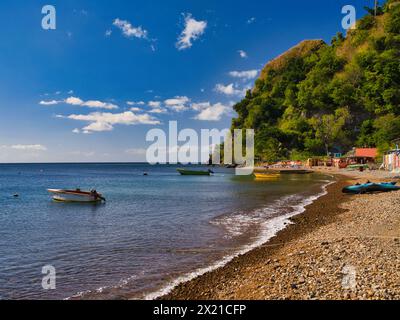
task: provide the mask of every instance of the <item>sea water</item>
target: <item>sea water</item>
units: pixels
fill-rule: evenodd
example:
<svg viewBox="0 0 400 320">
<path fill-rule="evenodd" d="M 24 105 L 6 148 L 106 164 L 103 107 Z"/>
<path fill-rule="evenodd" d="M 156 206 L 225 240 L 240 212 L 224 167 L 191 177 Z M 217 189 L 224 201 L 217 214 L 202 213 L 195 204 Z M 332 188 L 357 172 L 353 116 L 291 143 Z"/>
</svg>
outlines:
<svg viewBox="0 0 400 320">
<path fill-rule="evenodd" d="M 331 178 L 319 174 L 301 175 L 283 175 L 275 179 L 257 181 L 250 177 L 235 176 L 232 169 L 214 168 L 215 174 L 211 176 L 179 176 L 176 166 L 151 166 L 147 164 L 2 164 L 0 168 L 0 299 L 103 299 L 154 298 L 169 291 L 177 284 L 223 265 L 235 256 L 265 242 L 289 223 L 288 218 L 303 211 L 305 206 L 321 195 Z M 96 189 L 106 197 L 107 201 L 103 205 L 54 203 L 46 190 L 50 188 L 91 190 Z M 42 289 L 43 266 L 53 266 L 56 273 L 56 287 L 52 290 Z"/>
</svg>

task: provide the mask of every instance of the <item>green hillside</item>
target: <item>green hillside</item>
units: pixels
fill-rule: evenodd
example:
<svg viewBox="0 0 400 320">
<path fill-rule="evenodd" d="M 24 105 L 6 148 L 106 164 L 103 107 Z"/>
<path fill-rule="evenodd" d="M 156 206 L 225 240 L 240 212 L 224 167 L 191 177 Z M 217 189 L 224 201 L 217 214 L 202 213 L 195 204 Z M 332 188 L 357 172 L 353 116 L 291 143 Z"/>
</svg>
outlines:
<svg viewBox="0 0 400 320">
<path fill-rule="evenodd" d="M 233 107 L 239 115 L 232 122 L 232 129 L 254 128 L 256 133 L 256 156 L 264 161 L 273 161 L 281 159 L 300 159 L 315 155 L 325 155 L 329 152 L 346 152 L 354 146 L 376 146 L 383 150 L 389 148 L 393 139 L 400 137 L 400 1 L 389 1 L 379 9 L 377 18 L 370 13 L 357 22 L 357 28 L 348 32 L 345 38 L 340 32 L 327 44 L 321 40 L 310 40 L 304 41 L 267 64 L 262 71 L 252 91 L 248 91 L 245 98 Z"/>
</svg>

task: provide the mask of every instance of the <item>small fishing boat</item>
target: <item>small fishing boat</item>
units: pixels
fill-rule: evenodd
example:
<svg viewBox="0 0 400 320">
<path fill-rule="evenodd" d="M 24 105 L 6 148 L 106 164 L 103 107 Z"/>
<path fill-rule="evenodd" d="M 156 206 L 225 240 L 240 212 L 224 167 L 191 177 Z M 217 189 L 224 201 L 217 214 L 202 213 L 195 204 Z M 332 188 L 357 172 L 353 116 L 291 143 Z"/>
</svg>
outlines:
<svg viewBox="0 0 400 320">
<path fill-rule="evenodd" d="M 181 169 L 177 169 L 177 171 L 182 175 L 189 176 L 209 176 L 214 172 L 211 170 L 206 170 L 208 171 L 202 170 L 193 170 Z"/>
<path fill-rule="evenodd" d="M 51 189 L 47 191 L 53 195 L 53 200 L 59 202 L 66 202 L 89 203 L 96 203 L 107 200 L 95 190 L 89 192 L 85 191 L 81 191 L 80 189 L 73 190 Z"/>
<path fill-rule="evenodd" d="M 369 165 L 367 164 L 356 164 L 352 165 L 348 165 L 347 168 L 348 169 L 352 170 L 363 169 L 368 169 L 369 167 Z"/>
<path fill-rule="evenodd" d="M 385 192 L 396 191 L 400 190 L 400 186 L 396 186 L 397 182 L 383 183 L 373 183 L 369 182 L 365 184 L 358 184 L 351 186 L 349 186 L 342 189 L 343 193 L 352 194 L 362 194 L 376 192 Z"/>
<path fill-rule="evenodd" d="M 280 173 L 262 172 L 254 172 L 254 177 L 255 175 L 256 180 L 275 180 L 279 178 L 280 177 Z"/>
</svg>

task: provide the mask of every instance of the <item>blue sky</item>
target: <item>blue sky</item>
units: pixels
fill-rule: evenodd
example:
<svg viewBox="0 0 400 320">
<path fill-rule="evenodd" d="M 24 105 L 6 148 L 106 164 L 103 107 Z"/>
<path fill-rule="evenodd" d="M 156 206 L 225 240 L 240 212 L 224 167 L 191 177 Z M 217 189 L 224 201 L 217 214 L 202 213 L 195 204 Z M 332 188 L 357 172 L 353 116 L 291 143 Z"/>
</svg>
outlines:
<svg viewBox="0 0 400 320">
<path fill-rule="evenodd" d="M 0 162 L 144 161 L 145 138 L 147 131 L 153 128 L 166 129 L 170 120 L 177 120 L 180 129 L 229 128 L 233 115 L 232 104 L 240 100 L 244 90 L 252 85 L 258 72 L 264 64 L 304 39 L 323 39 L 328 42 L 336 32 L 341 31 L 342 7 L 348 4 L 356 6 L 358 17 L 364 15 L 363 5 L 372 5 L 373 0 L 320 0 L 242 1 L 214 0 L 190 1 L 186 0 L 108 1 L 80 0 L 41 2 L 43 1 L 2 0 L 0 6 Z M 56 8 L 57 30 L 42 30 L 42 6 L 50 4 Z"/>
</svg>

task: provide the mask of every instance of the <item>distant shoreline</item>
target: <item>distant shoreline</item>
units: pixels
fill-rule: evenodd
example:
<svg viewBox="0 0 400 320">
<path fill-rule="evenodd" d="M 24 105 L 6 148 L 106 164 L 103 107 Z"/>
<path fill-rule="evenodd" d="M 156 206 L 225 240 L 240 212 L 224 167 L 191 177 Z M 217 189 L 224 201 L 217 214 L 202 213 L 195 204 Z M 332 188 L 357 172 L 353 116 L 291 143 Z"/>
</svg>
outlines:
<svg viewBox="0 0 400 320">
<path fill-rule="evenodd" d="M 5 163 L 1 163 L 0 161 L 0 165 L 49 165 L 72 164 L 149 164 L 146 162 L 21 162 Z"/>
</svg>

